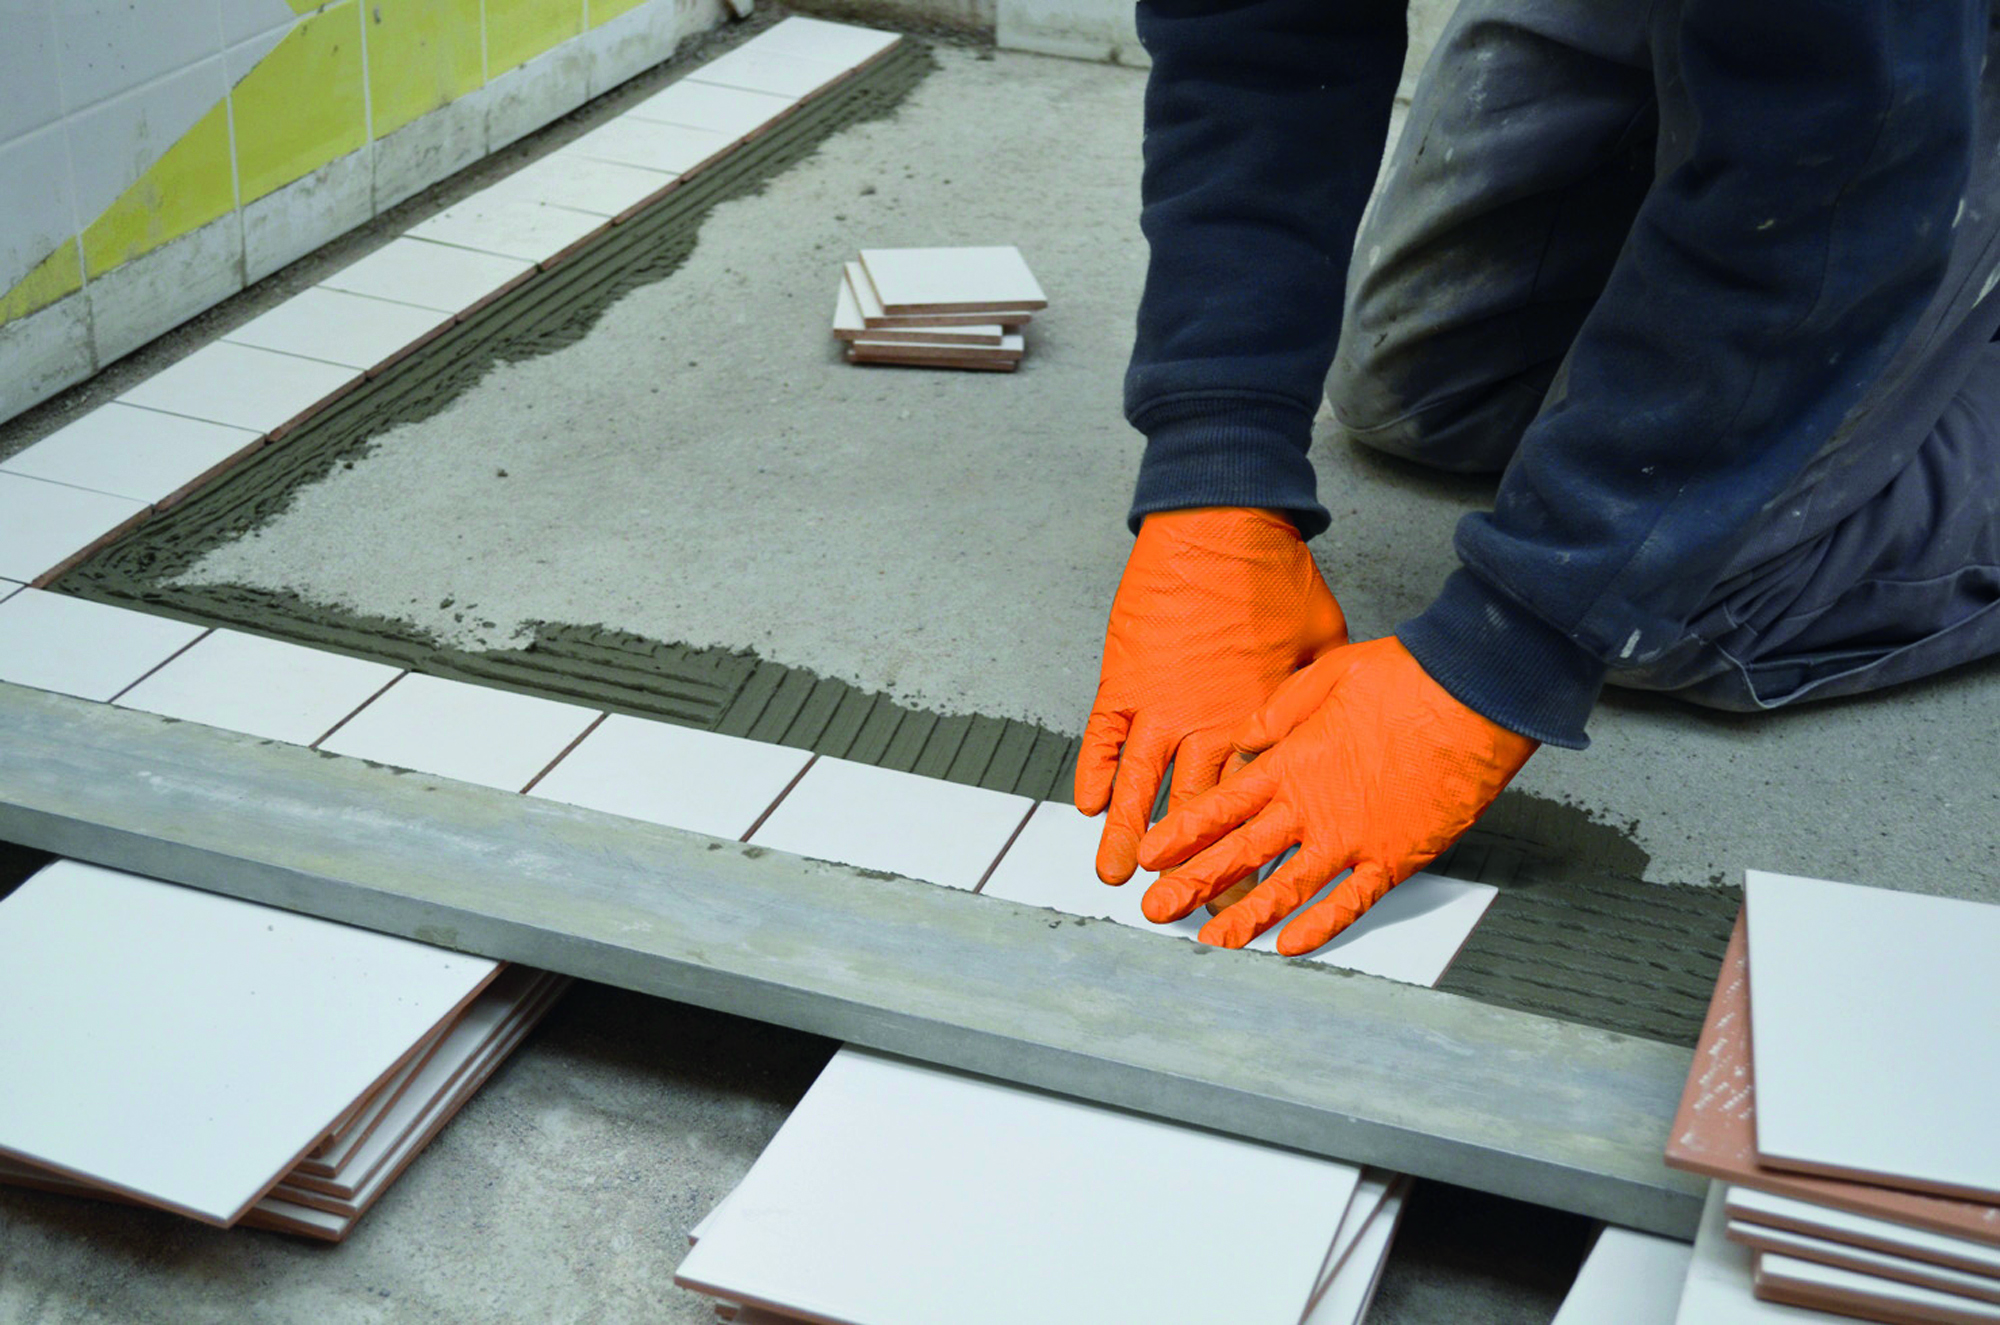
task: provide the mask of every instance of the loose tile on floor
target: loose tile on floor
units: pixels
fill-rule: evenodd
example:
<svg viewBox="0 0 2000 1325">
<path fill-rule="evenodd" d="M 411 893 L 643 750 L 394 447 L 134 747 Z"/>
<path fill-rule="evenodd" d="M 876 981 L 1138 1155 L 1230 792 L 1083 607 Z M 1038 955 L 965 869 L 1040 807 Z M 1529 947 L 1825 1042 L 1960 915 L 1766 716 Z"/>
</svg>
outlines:
<svg viewBox="0 0 2000 1325">
<path fill-rule="evenodd" d="M 481 192 L 438 213 L 408 230 L 409 237 L 538 263 L 551 259 L 605 226 L 602 215 L 552 203 L 501 196 Z"/>
<path fill-rule="evenodd" d="M 321 750 L 509 791 L 519 791 L 563 752 L 599 715 L 593 710 L 552 700 L 416 673 L 406 674 L 318 745 Z"/>
<path fill-rule="evenodd" d="M 28 584 L 147 510 L 148 503 L 9 472 L 0 472 L 0 575 Z"/>
<path fill-rule="evenodd" d="M 657 194 L 678 177 L 675 173 L 555 151 L 489 186 L 481 197 L 550 203 L 607 218 L 618 217 Z"/>
<path fill-rule="evenodd" d="M 696 128 L 740 138 L 753 133 L 798 103 L 796 98 L 683 79 L 624 112 L 627 117 Z"/>
<path fill-rule="evenodd" d="M 810 752 L 616 713 L 590 733 L 533 788 L 532 795 L 722 838 L 740 839 L 781 796 L 811 759 Z"/>
<path fill-rule="evenodd" d="M 471 308 L 535 269 L 531 262 L 401 236 L 319 282 L 324 288 L 369 296 L 455 314 Z"/>
<path fill-rule="evenodd" d="M 1028 798 L 833 758 L 819 758 L 751 837 L 753 843 L 801 855 L 884 871 L 960 889 L 975 889 L 1033 804 Z"/>
<path fill-rule="evenodd" d="M 678 174 L 688 173 L 733 145 L 735 138 L 715 131 L 623 117 L 610 121 L 573 141 L 553 155 L 572 155 Z"/>
<path fill-rule="evenodd" d="M 309 288 L 224 336 L 224 340 L 365 370 L 377 366 L 450 323 L 451 318 L 438 310 L 320 287 Z"/>
<path fill-rule="evenodd" d="M 124 403 L 265 433 L 284 425 L 352 384 L 359 376 L 353 368 L 220 340 L 204 346 L 118 397 Z"/>
<path fill-rule="evenodd" d="M 148 503 L 163 501 L 262 442 L 261 432 L 112 401 L 1 462 L 0 470 Z"/>
<path fill-rule="evenodd" d="M 296 745 L 310 745 L 397 677 L 397 668 L 332 652 L 227 629 L 217 629 L 119 698 L 119 705 Z"/>
<path fill-rule="evenodd" d="M 44 590 L 24 589 L 0 602 L 0 680 L 95 701 L 108 701 L 204 634 L 204 627 Z"/>
</svg>

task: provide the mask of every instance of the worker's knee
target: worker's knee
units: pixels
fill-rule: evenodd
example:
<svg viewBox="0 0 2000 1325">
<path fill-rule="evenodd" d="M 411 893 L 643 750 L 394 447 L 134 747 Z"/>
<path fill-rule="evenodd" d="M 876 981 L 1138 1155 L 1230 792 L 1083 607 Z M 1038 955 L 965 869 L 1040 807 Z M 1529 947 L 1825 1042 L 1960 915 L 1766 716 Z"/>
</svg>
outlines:
<svg viewBox="0 0 2000 1325">
<path fill-rule="evenodd" d="M 1328 381 L 1328 401 L 1338 431 L 1352 442 L 1442 471 L 1465 473 L 1498 472 L 1508 465 L 1524 431 L 1540 409 L 1548 383 L 1519 377 L 1444 389 L 1412 382 L 1406 374 L 1399 390 L 1386 366 L 1370 371 L 1345 370 L 1338 363 Z"/>
</svg>

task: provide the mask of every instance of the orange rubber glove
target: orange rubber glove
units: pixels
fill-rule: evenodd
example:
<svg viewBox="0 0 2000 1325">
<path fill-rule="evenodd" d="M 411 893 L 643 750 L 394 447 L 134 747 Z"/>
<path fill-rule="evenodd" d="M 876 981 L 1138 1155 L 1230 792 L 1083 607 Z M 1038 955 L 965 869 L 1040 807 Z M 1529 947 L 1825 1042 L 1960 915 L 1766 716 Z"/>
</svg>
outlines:
<svg viewBox="0 0 2000 1325">
<path fill-rule="evenodd" d="M 1087 816 L 1109 810 L 1095 866 L 1103 882 L 1122 885 L 1134 872 L 1139 845 L 1170 761 L 1175 769 L 1169 804 L 1178 805 L 1215 785 L 1232 750 L 1230 736 L 1285 680 L 1317 656 L 1346 641 L 1345 619 L 1293 524 L 1278 513 L 1244 508 L 1202 508 L 1150 514 L 1144 519 L 1111 608 L 1098 691 L 1081 744 L 1075 780 L 1075 804 Z"/>
<path fill-rule="evenodd" d="M 1206 923 L 1198 935 L 1204 943 L 1238 948 L 1298 909 L 1345 869 L 1354 872 L 1323 900 L 1303 912 L 1276 940 L 1279 953 L 1300 956 L 1341 933 L 1391 888 L 1423 867 L 1467 830 L 1538 748 L 1538 742 L 1500 727 L 1457 701 L 1428 675 L 1397 639 L 1390 637 L 1334 650 L 1288 681 L 1237 734 L 1234 748 L 1260 756 L 1223 779 L 1219 786 L 1162 819 L 1143 839 L 1138 858 L 1149 870 L 1181 866 L 1155 881 L 1143 900 L 1144 914 L 1158 924 L 1176 920 L 1295 843 L 1301 850 L 1244 898 Z"/>
</svg>

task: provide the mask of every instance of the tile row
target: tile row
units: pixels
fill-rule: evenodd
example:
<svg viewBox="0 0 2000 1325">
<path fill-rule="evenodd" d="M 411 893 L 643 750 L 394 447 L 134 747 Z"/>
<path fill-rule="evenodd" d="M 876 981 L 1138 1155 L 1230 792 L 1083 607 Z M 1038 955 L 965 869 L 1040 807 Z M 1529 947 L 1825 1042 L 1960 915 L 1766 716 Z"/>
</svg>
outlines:
<svg viewBox="0 0 2000 1325">
<path fill-rule="evenodd" d="M 777 25 L 567 145 L 421 222 L 328 278 L 181 359 L 104 406 L 0 462 L 0 578 L 41 583 L 153 511 L 169 506 L 344 393 L 625 218 L 675 184 L 896 44 L 896 34 L 795 16 Z"/>
<path fill-rule="evenodd" d="M 1155 927 L 1139 911 L 1149 874 L 1113 889 L 1096 880 L 1093 864 L 1100 824 L 1057 804 L 511 691 L 444 678 L 225 628 L 215 629 L 43 590 L 23 587 L 0 599 L 0 680 L 397 767 L 938 884 L 1193 940 L 1206 914 Z M 1404 883 L 1313 959 L 1395 978 L 1436 980 L 1495 894 L 1492 887 L 1421 874 Z M 1275 934 L 1265 934 L 1252 947 L 1270 951 Z"/>
</svg>

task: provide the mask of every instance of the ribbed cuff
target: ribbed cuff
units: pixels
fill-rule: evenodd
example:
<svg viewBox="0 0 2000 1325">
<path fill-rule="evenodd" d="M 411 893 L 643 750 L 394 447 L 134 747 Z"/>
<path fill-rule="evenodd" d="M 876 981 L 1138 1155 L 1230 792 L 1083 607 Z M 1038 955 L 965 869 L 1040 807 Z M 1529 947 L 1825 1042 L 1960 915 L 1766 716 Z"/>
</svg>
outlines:
<svg viewBox="0 0 2000 1325">
<path fill-rule="evenodd" d="M 1286 512 L 1306 539 L 1317 535 L 1330 524 L 1330 515 L 1317 500 L 1315 472 L 1306 456 L 1311 430 L 1311 413 L 1286 404 L 1226 397 L 1196 397 L 1157 404 L 1134 416 L 1133 423 L 1148 435 L 1129 520 L 1135 534 L 1144 515 L 1159 511 L 1211 506 L 1261 507 Z"/>
<path fill-rule="evenodd" d="M 1608 669 L 1594 655 L 1526 609 L 1462 569 L 1451 574 L 1438 598 L 1419 616 L 1401 625 L 1395 633 L 1427 673 L 1457 700 L 1500 726 L 1550 745 L 1581 750 L 1590 744 L 1583 727 L 1602 687 Z"/>
</svg>

